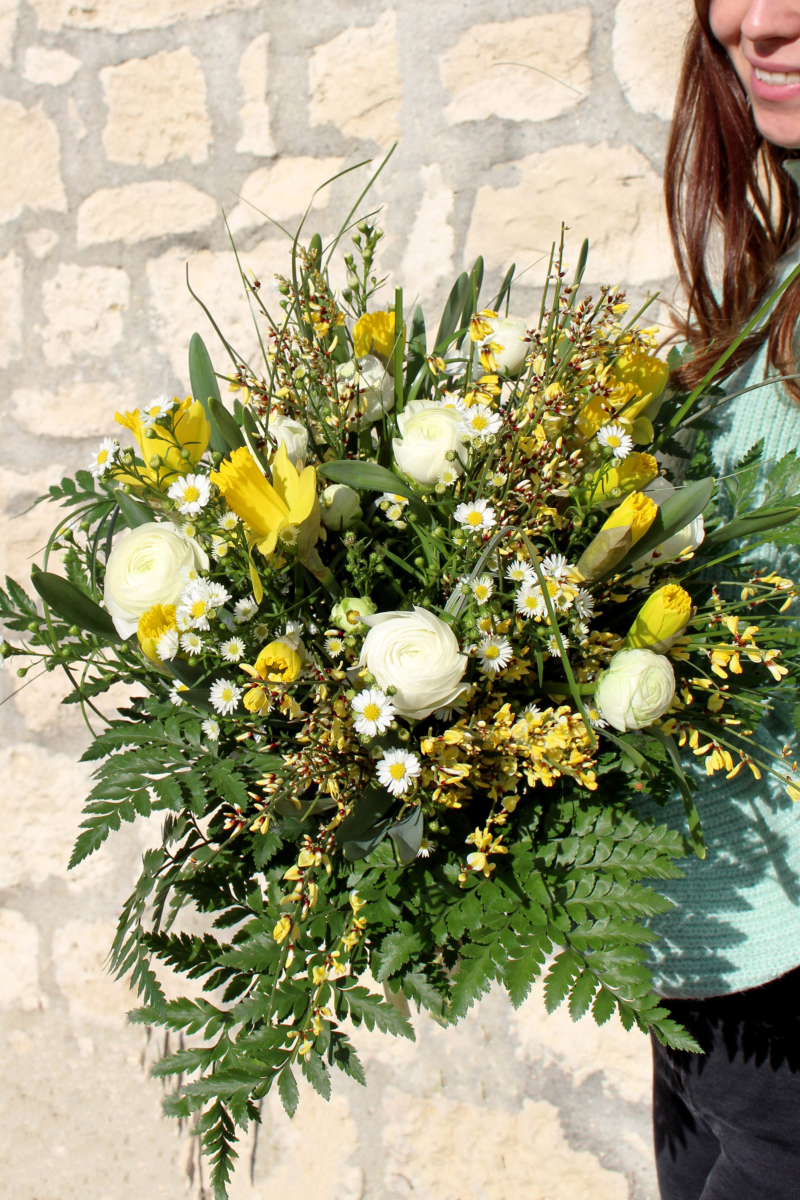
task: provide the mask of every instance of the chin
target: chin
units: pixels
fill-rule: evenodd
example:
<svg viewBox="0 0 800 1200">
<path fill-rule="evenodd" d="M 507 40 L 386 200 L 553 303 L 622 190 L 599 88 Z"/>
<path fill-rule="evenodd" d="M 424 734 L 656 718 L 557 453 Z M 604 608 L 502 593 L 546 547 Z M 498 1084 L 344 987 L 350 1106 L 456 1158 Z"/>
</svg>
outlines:
<svg viewBox="0 0 800 1200">
<path fill-rule="evenodd" d="M 765 139 L 777 146 L 792 150 L 800 148 L 800 103 L 790 111 L 776 112 L 774 108 L 765 108 L 756 101 L 752 107 L 754 121 L 759 131 Z"/>
</svg>

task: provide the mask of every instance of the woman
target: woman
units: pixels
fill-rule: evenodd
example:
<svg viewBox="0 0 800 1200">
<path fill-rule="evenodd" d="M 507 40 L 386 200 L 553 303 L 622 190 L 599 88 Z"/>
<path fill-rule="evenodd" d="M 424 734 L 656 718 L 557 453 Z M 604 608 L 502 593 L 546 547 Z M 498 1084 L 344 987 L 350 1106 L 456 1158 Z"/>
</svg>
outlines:
<svg viewBox="0 0 800 1200">
<path fill-rule="evenodd" d="M 688 861 L 685 878 L 667 886 L 676 908 L 655 924 L 664 939 L 656 949 L 656 982 L 676 1018 L 688 1027 L 707 1053 L 703 1056 L 674 1053 L 654 1043 L 654 1116 L 657 1162 L 662 1200 L 798 1200 L 800 1186 L 800 811 L 766 776 L 759 782 L 743 773 L 731 782 L 717 776 L 704 783 L 697 800 L 709 850 L 706 862 Z M 690 303 L 684 334 L 697 352 L 684 373 L 687 385 L 701 378 L 800 256 L 800 203 L 795 184 L 781 165 L 800 148 L 800 0 L 696 0 L 697 21 L 688 41 L 666 169 L 667 204 L 680 272 Z M 765 463 L 800 445 L 800 389 L 796 379 L 748 392 L 723 405 L 712 447 L 718 474 L 727 473 L 763 437 Z M 728 367 L 735 372 L 725 387 L 731 393 L 765 378 L 798 373 L 795 330 L 800 312 L 800 279 L 788 289 L 764 327 L 751 336 Z M 778 751 L 793 737 L 791 711 L 775 711 L 756 736 Z M 774 566 L 778 558 L 768 546 L 756 561 Z"/>
</svg>

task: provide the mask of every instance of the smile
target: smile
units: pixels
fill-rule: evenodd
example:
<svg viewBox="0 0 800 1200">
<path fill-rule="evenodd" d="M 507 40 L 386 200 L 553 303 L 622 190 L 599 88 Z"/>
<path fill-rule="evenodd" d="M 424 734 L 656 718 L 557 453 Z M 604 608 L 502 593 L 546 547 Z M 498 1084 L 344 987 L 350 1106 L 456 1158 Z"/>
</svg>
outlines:
<svg viewBox="0 0 800 1200">
<path fill-rule="evenodd" d="M 800 84 L 800 71 L 787 72 L 772 72 L 764 70 L 760 68 L 754 68 L 754 72 L 755 78 L 764 83 L 771 86 L 783 86 L 796 85 Z"/>
</svg>

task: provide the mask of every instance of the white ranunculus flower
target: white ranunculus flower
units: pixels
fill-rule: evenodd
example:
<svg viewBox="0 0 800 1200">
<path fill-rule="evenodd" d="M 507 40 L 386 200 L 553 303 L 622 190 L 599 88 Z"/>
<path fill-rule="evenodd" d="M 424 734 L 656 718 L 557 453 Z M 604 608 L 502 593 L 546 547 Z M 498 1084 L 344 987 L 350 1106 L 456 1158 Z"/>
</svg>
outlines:
<svg viewBox="0 0 800 1200">
<path fill-rule="evenodd" d="M 620 651 L 613 656 L 608 669 L 599 673 L 594 699 L 601 716 L 620 732 L 644 728 L 666 712 L 671 704 L 675 691 L 675 675 L 669 659 L 648 649 L 630 649 Z"/>
<path fill-rule="evenodd" d="M 515 376 L 521 372 L 526 358 L 531 349 L 531 343 L 525 340 L 527 329 L 524 319 L 510 317 L 498 317 L 494 318 L 485 318 L 493 330 L 492 335 L 484 340 L 480 345 L 491 343 L 502 348 L 493 352 L 498 371 L 506 375 Z"/>
<path fill-rule="evenodd" d="M 463 442 L 459 432 L 462 415 L 454 408 L 442 407 L 438 402 L 425 399 L 412 400 L 396 418 L 402 438 L 393 440 L 393 452 L 396 465 L 411 478 L 423 485 L 432 486 L 436 484 L 440 473 L 447 467 L 451 467 L 460 475 L 463 469 L 457 455 L 463 454 Z M 448 452 L 454 452 L 457 457 L 451 462 L 447 457 Z"/>
<path fill-rule="evenodd" d="M 356 524 L 363 514 L 358 493 L 352 488 L 344 484 L 331 484 L 322 491 L 320 499 L 321 521 L 326 528 L 336 531 L 346 530 Z"/>
<path fill-rule="evenodd" d="M 276 451 L 281 444 L 285 444 L 287 455 L 297 468 L 304 466 L 308 447 L 308 432 L 305 426 L 295 419 L 280 413 L 273 413 L 270 417 L 268 428 L 268 435 L 275 444 Z"/>
<path fill-rule="evenodd" d="M 423 719 L 437 709 L 451 706 L 470 686 L 461 682 L 467 667 L 468 657 L 460 652 L 458 641 L 449 624 L 422 608 L 416 607 L 411 611 L 396 611 L 380 613 L 363 618 L 370 629 L 364 641 L 358 667 L 369 669 L 381 690 L 394 687 L 398 690 L 391 698 L 397 714 L 413 720 Z"/>
<path fill-rule="evenodd" d="M 395 402 L 394 383 L 386 368 L 376 356 L 366 355 L 357 360 L 343 363 L 337 369 L 337 379 L 346 384 L 358 389 L 359 397 L 347 415 L 354 416 L 359 412 L 358 428 L 365 428 L 382 418 L 384 412 L 392 411 Z"/>
<path fill-rule="evenodd" d="M 655 549 L 634 562 L 631 569 L 635 571 L 640 571 L 653 565 L 653 560 L 657 558 L 660 563 L 671 561 L 686 551 L 694 550 L 702 544 L 705 535 L 703 517 L 701 513 L 690 523 L 667 539 Z M 676 492 L 674 486 L 659 475 L 644 490 L 644 494 L 655 501 L 659 507 Z"/>
<path fill-rule="evenodd" d="M 197 544 L 163 523 L 150 522 L 134 529 L 115 543 L 106 565 L 104 588 L 104 603 L 120 636 L 127 638 L 136 632 L 140 616 L 156 604 L 171 605 L 176 603 L 185 583 L 183 568 L 208 569 L 208 556 Z"/>
</svg>

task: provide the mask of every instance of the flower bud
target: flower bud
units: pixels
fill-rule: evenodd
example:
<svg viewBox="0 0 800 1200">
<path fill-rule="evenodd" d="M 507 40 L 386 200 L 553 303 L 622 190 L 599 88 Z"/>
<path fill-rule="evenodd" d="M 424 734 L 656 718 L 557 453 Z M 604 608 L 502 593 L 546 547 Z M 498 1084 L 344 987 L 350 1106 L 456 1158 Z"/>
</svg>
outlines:
<svg viewBox="0 0 800 1200">
<path fill-rule="evenodd" d="M 584 551 L 577 563 L 577 569 L 586 581 L 592 581 L 612 570 L 649 529 L 657 515 L 658 507 L 654 501 L 640 492 L 634 492 L 625 499 L 612 513 L 594 539 Z"/>
<path fill-rule="evenodd" d="M 690 595 L 677 584 L 666 584 L 650 595 L 636 617 L 624 643 L 625 648 L 647 648 L 658 654 L 664 654 L 683 633 L 692 614 L 692 601 Z"/>
<path fill-rule="evenodd" d="M 675 675 L 669 659 L 648 649 L 622 649 L 614 655 L 607 670 L 599 673 L 594 699 L 601 716 L 619 732 L 641 729 L 649 725 L 669 709 L 675 692 Z"/>
<path fill-rule="evenodd" d="M 357 523 L 363 515 L 358 494 L 354 489 L 344 484 L 331 484 L 324 489 L 320 497 L 321 505 L 321 521 L 326 528 L 336 531 L 342 531 L 348 529 Z"/>
<path fill-rule="evenodd" d="M 344 596 L 333 608 L 331 614 L 332 624 L 346 632 L 361 624 L 363 617 L 372 615 L 378 610 L 371 598 Z"/>
</svg>

